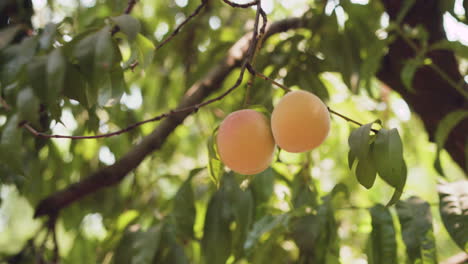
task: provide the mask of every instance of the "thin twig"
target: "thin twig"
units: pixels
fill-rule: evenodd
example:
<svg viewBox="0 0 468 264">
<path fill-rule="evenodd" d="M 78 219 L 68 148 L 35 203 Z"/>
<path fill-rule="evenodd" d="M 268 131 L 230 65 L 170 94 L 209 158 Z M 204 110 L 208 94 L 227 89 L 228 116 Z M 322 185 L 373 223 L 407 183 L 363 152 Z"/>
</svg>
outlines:
<svg viewBox="0 0 468 264">
<path fill-rule="evenodd" d="M 249 63 L 247 66 L 248 71 L 253 75 L 270 82 L 275 85 L 281 88 L 287 92 L 290 92 L 291 90 L 291 89 L 284 85 L 279 83 L 272 79 L 266 76 L 261 73 L 260 73 L 253 69 L 253 68 Z"/>
<path fill-rule="evenodd" d="M 283 89 L 288 92 L 292 90 L 286 86 L 281 84 L 266 76 L 258 72 L 249 64 L 247 64 L 247 68 L 249 72 L 253 75 L 270 82 L 275 85 Z M 338 116 L 349 122 L 353 123 L 359 126 L 362 126 L 363 124 L 350 118 L 331 109 L 331 108 L 327 106 L 328 111 L 333 114 Z M 378 133 L 380 131 L 372 128 L 371 129 L 374 133 Z"/>
<path fill-rule="evenodd" d="M 127 7 L 124 12 L 126 14 L 130 14 L 134 7 L 137 2 L 137 0 L 129 0 Z"/>
<path fill-rule="evenodd" d="M 231 7 L 238 8 L 246 8 L 251 7 L 257 5 L 258 1 L 259 0 L 255 0 L 251 2 L 243 4 L 235 3 L 231 1 L 227 0 L 223 0 L 223 2 L 231 6 Z"/>
<path fill-rule="evenodd" d="M 124 10 L 124 14 L 130 14 L 137 2 L 137 0 L 129 0 L 126 9 Z M 119 25 L 118 27 L 117 25 L 112 28 L 111 33 L 112 36 L 116 34 L 116 33 L 120 31 Z"/>
<path fill-rule="evenodd" d="M 327 106 L 329 112 L 333 114 L 338 116 L 347 121 L 355 124 L 359 126 L 363 126 L 363 124 L 348 117 L 333 110 L 329 107 Z M 380 131 L 379 130 L 370 128 L 372 129 L 369 129 L 376 134 Z"/>
<path fill-rule="evenodd" d="M 155 50 L 155 52 L 157 51 L 174 38 L 179 32 L 181 28 L 185 25 L 193 18 L 198 15 L 208 2 L 208 0 L 202 0 L 202 3 L 196 8 L 194 12 L 190 15 L 180 24 L 179 24 L 171 34 L 159 44 L 157 46 Z"/>
</svg>

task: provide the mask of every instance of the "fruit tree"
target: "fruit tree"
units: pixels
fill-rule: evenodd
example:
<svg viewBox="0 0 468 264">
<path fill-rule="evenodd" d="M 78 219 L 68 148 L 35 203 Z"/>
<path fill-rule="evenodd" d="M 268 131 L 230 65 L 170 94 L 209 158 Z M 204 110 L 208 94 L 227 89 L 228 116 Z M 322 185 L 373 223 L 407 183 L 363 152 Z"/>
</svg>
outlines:
<svg viewBox="0 0 468 264">
<path fill-rule="evenodd" d="M 228 264 L 301 263 L 367 263 L 371 264 L 426 263 L 458 264 L 468 262 L 468 0 L 23 0 L 0 0 L 0 264 L 21 263 L 108 264 L 191 263 Z"/>
</svg>

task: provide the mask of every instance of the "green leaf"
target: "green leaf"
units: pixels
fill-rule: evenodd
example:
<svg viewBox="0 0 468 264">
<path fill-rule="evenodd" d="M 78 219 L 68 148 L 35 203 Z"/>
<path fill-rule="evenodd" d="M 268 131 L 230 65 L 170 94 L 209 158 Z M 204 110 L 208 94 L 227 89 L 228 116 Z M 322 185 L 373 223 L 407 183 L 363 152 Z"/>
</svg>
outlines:
<svg viewBox="0 0 468 264">
<path fill-rule="evenodd" d="M 139 21 L 130 15 L 126 14 L 119 16 L 110 18 L 119 28 L 121 32 L 122 32 L 128 36 L 129 41 L 134 41 L 137 35 L 140 31 L 141 26 Z"/>
<path fill-rule="evenodd" d="M 76 61 L 80 72 L 84 74 L 88 84 L 84 87 L 86 92 L 87 106 L 90 107 L 99 102 L 101 106 L 106 103 L 109 96 L 111 94 L 112 84 L 111 72 L 114 70 L 119 70 L 120 53 L 116 45 L 113 41 L 111 36 L 110 27 L 107 26 L 96 32 L 86 32 L 76 38 L 71 44 L 71 53 L 72 61 Z M 104 95 L 104 98 L 99 98 L 99 94 Z"/>
<path fill-rule="evenodd" d="M 13 25 L 0 30 L 0 49 L 2 49 L 8 45 L 14 38 L 19 31 L 21 30 L 22 26 L 20 25 Z"/>
<path fill-rule="evenodd" d="M 18 125 L 20 120 L 17 114 L 15 114 L 10 117 L 5 126 L 2 133 L 0 141 L 0 160 L 2 160 L 4 164 L 15 172 L 19 174 L 23 174 L 23 166 L 21 157 L 22 141 L 22 134 L 19 130 Z"/>
<path fill-rule="evenodd" d="M 446 115 L 439 123 L 436 130 L 435 135 L 435 144 L 436 142 L 438 148 L 441 149 L 443 148 L 448 137 L 450 133 L 456 125 L 466 118 L 468 118 L 468 111 L 466 110 L 457 110 L 459 111 L 454 111 Z"/>
<path fill-rule="evenodd" d="M 291 217 L 287 212 L 286 214 L 276 215 L 277 216 L 267 215 L 263 216 L 260 220 L 254 223 L 253 227 L 249 233 L 246 240 L 244 244 L 244 249 L 247 251 L 251 251 L 257 243 L 262 236 L 266 233 L 270 232 L 278 228 L 282 229 L 286 229 L 289 224 Z"/>
<path fill-rule="evenodd" d="M 424 63 L 424 58 L 422 57 L 418 57 L 416 58 L 407 60 L 405 63 L 400 75 L 402 81 L 404 85 L 407 90 L 414 93 L 415 91 L 412 84 L 414 76 L 419 67 L 420 67 L 425 64 Z"/>
<path fill-rule="evenodd" d="M 443 171 L 442 166 L 440 162 L 440 151 L 443 149 L 451 131 L 462 121 L 468 117 L 468 110 L 458 110 L 449 113 L 438 123 L 435 134 L 435 142 L 437 146 L 436 156 L 434 165 L 436 169 L 439 174 L 443 175 Z"/>
<path fill-rule="evenodd" d="M 208 166 L 209 174 L 216 185 L 219 185 L 219 183 L 224 172 L 224 167 L 221 161 L 219 160 L 216 149 L 216 145 L 215 141 L 218 128 L 215 128 L 211 136 L 209 137 L 207 145 L 208 149 L 208 161 L 209 159 Z"/>
<path fill-rule="evenodd" d="M 459 56 L 464 58 L 468 58 L 468 47 L 458 41 L 454 41 L 443 40 L 436 42 L 429 47 L 430 50 L 450 50 L 454 52 Z"/>
<path fill-rule="evenodd" d="M 269 167 L 268 169 L 254 176 L 249 185 L 253 195 L 255 202 L 257 206 L 268 201 L 271 196 L 272 196 L 274 188 L 275 175 L 275 171 Z"/>
<path fill-rule="evenodd" d="M 307 206 L 313 208 L 315 208 L 318 204 L 317 197 L 318 199 L 318 194 L 313 182 L 310 174 L 308 169 L 304 168 L 297 173 L 294 178 L 292 186 L 292 201 L 294 208 L 299 208 L 303 206 Z"/>
<path fill-rule="evenodd" d="M 230 184 L 231 194 L 230 192 L 229 203 L 232 207 L 234 217 L 235 225 L 235 230 L 233 230 L 233 253 L 236 258 L 242 258 L 244 251 L 244 244 L 253 221 L 254 211 L 254 202 L 252 194 L 250 189 L 246 189 L 245 191 L 240 189 L 238 185 L 233 176 L 225 176 L 225 185 Z"/>
<path fill-rule="evenodd" d="M 403 239 L 406 246 L 406 250 L 410 263 L 437 264 L 437 258 L 435 240 L 432 224 L 432 217 L 430 205 L 421 199 L 413 196 L 405 201 L 401 201 L 397 203 L 396 207 L 401 227 Z"/>
<path fill-rule="evenodd" d="M 89 84 L 85 81 L 85 76 L 79 72 L 75 65 L 67 64 L 66 71 L 64 90 L 64 95 L 71 99 L 75 100 L 79 102 L 84 106 L 88 108 L 89 107 L 88 102 L 86 91 Z"/>
<path fill-rule="evenodd" d="M 184 248 L 178 241 L 176 237 L 176 232 L 173 227 L 170 223 L 166 223 L 164 226 L 161 240 L 157 255 L 156 255 L 151 263 L 172 264 L 189 264 L 190 262 L 186 254 L 185 253 Z"/>
<path fill-rule="evenodd" d="M 205 263 L 225 263 L 230 254 L 232 245 L 232 233 L 230 230 L 230 225 L 232 218 L 230 207 L 226 202 L 228 200 L 226 192 L 221 189 L 212 196 L 208 205 L 204 223 L 203 236 L 201 243 L 202 251 Z"/>
<path fill-rule="evenodd" d="M 26 64 L 30 64 L 36 52 L 37 44 L 37 39 L 33 37 L 23 39 L 22 43 L 9 46 L 2 50 L 0 54 L 0 62 L 1 60 L 0 69 L 0 80 L 2 80 L 2 85 L 6 85 L 19 80 L 18 76 Z"/>
<path fill-rule="evenodd" d="M 65 79 L 66 75 L 67 65 L 65 58 L 62 54 L 61 49 L 56 49 L 50 53 L 48 57 L 46 69 L 46 78 L 47 88 L 46 101 L 48 108 L 52 114 L 52 116 L 56 119 L 60 118 L 60 110 L 58 105 L 59 97 L 60 93 L 65 85 Z"/>
<path fill-rule="evenodd" d="M 73 239 L 73 246 L 68 254 L 66 259 L 66 263 L 76 264 L 85 263 L 94 263 L 97 261 L 96 250 L 97 242 L 88 240 L 80 233 Z M 131 262 L 126 262 L 129 263 Z"/>
<path fill-rule="evenodd" d="M 38 124 L 39 114 L 39 101 L 30 87 L 21 90 L 18 95 L 16 104 L 19 113 L 19 117 L 21 121 L 25 120 L 34 124 Z"/>
<path fill-rule="evenodd" d="M 40 98 L 42 102 L 47 102 L 48 86 L 46 82 L 46 78 L 47 74 L 46 72 L 47 60 L 47 56 L 36 56 L 28 63 L 27 68 L 28 78 L 30 86 L 32 87 L 34 91 Z"/>
<path fill-rule="evenodd" d="M 146 231 L 138 231 L 136 232 L 126 231 L 115 250 L 115 264 L 148 264 L 153 263 L 153 259 L 156 254 L 160 244 L 161 238 L 161 233 L 162 225 L 160 224 L 152 227 Z"/>
<path fill-rule="evenodd" d="M 372 230 L 368 242 L 367 250 L 368 262 L 370 264 L 397 264 L 397 252 L 396 235 L 392 217 L 388 208 L 387 208 L 379 204 L 370 209 L 370 211 L 372 222 Z"/>
<path fill-rule="evenodd" d="M 44 28 L 44 29 L 39 38 L 39 43 L 40 49 L 45 50 L 52 48 L 55 40 L 55 37 L 57 33 L 57 29 L 59 25 L 59 24 L 52 23 L 48 23 Z"/>
<path fill-rule="evenodd" d="M 195 199 L 193 190 L 191 180 L 194 174 L 191 175 L 182 185 L 176 194 L 174 200 L 173 209 L 172 214 L 175 220 L 175 224 L 177 233 L 182 239 L 193 238 L 193 228 L 195 221 L 196 216 Z"/>
<path fill-rule="evenodd" d="M 403 148 L 400 136 L 397 129 L 393 129 L 389 130 L 385 129 L 380 129 L 376 137 L 374 144 L 373 151 L 372 151 L 377 171 L 382 179 L 386 181 L 390 185 L 398 189 L 402 189 L 406 180 L 406 173 L 404 167 Z"/>
<path fill-rule="evenodd" d="M 375 181 L 376 177 L 377 171 L 371 158 L 371 156 L 367 156 L 366 158 L 362 159 L 360 159 L 357 165 L 356 170 L 356 174 L 358 182 L 363 186 L 368 189 L 370 189 L 373 185 Z"/>
<path fill-rule="evenodd" d="M 446 229 L 452 238 L 460 248 L 466 252 L 468 252 L 468 180 L 462 180 L 457 182 L 440 184 L 438 187 L 439 198 L 440 202 L 439 208 L 442 220 Z"/>
<path fill-rule="evenodd" d="M 136 40 L 134 45 L 132 45 L 132 49 L 136 54 L 137 60 L 139 61 L 139 65 L 141 65 L 143 69 L 149 66 L 152 62 L 154 56 L 155 48 L 153 43 L 141 34 L 137 34 Z"/>
<path fill-rule="evenodd" d="M 370 134 L 371 128 L 374 123 L 375 122 L 371 122 L 371 123 L 366 124 L 352 131 L 349 137 L 348 142 L 351 151 L 356 154 L 356 155 L 359 159 L 363 159 L 366 158 L 369 152 L 370 146 Z"/>
</svg>

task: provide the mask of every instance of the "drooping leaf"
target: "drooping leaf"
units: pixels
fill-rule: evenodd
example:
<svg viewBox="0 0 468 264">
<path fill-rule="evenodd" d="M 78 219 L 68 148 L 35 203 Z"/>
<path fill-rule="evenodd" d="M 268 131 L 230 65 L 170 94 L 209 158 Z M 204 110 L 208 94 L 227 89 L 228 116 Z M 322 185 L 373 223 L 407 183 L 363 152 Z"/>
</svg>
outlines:
<svg viewBox="0 0 468 264">
<path fill-rule="evenodd" d="M 420 57 L 410 59 L 406 61 L 400 75 L 403 83 L 406 89 L 411 92 L 415 92 L 415 91 L 412 85 L 414 76 L 419 67 L 421 67 L 424 63 L 424 58 Z"/>
<path fill-rule="evenodd" d="M 45 50 L 47 50 L 51 48 L 54 43 L 56 34 L 57 34 L 57 29 L 59 25 L 59 24 L 52 23 L 48 23 L 44 28 L 44 29 L 39 38 L 39 45 L 40 49 Z"/>
<path fill-rule="evenodd" d="M 148 264 L 153 263 L 153 259 L 157 252 L 160 243 L 161 237 L 161 233 L 162 225 L 157 225 L 152 227 L 146 231 L 139 231 L 135 232 L 127 231 L 123 236 L 117 248 L 116 246 L 114 260 L 115 258 L 115 264 Z"/>
<path fill-rule="evenodd" d="M 216 150 L 216 145 L 215 140 L 217 131 L 217 127 L 213 132 L 211 136 L 209 137 L 207 145 L 208 151 L 208 167 L 209 173 L 212 179 L 216 185 L 219 185 L 219 183 L 224 172 L 224 168 L 222 163 L 219 159 Z"/>
<path fill-rule="evenodd" d="M 232 220 L 232 211 L 230 206 L 226 206 L 228 201 L 227 194 L 221 189 L 212 196 L 209 202 L 205 218 L 202 241 L 201 243 L 202 253 L 206 263 L 225 263 L 230 254 L 232 245 L 232 233 L 230 230 L 230 224 Z"/>
<path fill-rule="evenodd" d="M 366 158 L 360 159 L 357 165 L 356 170 L 356 176 L 359 183 L 366 188 L 369 189 L 372 187 L 375 181 L 376 177 L 377 171 L 374 164 L 372 158 L 371 160 L 371 156 L 367 156 Z"/>
<path fill-rule="evenodd" d="M 142 35 L 141 34 L 137 34 L 136 39 L 132 48 L 136 54 L 136 57 L 143 69 L 150 65 L 152 62 L 154 56 L 154 52 L 155 48 L 152 42 Z"/>
<path fill-rule="evenodd" d="M 47 76 L 46 68 L 47 64 L 47 56 L 35 56 L 27 65 L 27 69 L 29 85 L 33 88 L 34 92 L 38 95 L 42 102 L 46 102 L 48 90 L 45 76 Z"/>
<path fill-rule="evenodd" d="M 407 170 L 403 155 L 403 147 L 401 139 L 397 129 L 393 129 L 389 130 L 385 129 L 380 129 L 376 137 L 372 151 L 372 159 L 374 162 L 375 167 L 380 177 L 391 186 L 395 188 L 394 193 L 387 205 L 388 206 L 392 205 L 397 202 L 402 194 L 406 182 Z"/>
<path fill-rule="evenodd" d="M 358 182 L 365 187 L 369 189 L 373 186 L 377 172 L 371 155 L 368 155 L 370 151 L 371 147 L 370 143 L 371 139 L 370 134 L 371 128 L 374 122 L 367 124 L 362 126 L 352 131 L 349 137 L 348 142 L 350 149 L 348 156 L 348 161 L 350 169 L 352 168 L 355 159 L 358 158 L 358 164 L 356 168 L 356 174 Z"/>
<path fill-rule="evenodd" d="M 18 80 L 18 76 L 22 71 L 25 65 L 30 64 L 32 59 L 35 55 L 38 41 L 36 37 L 30 37 L 22 40 L 20 44 L 11 45 L 7 47 L 0 52 L 0 61 L 2 62 L 0 65 L 0 80 L 2 80 L 2 85 L 6 85 Z"/>
<path fill-rule="evenodd" d="M 447 139 L 448 139 L 450 132 L 462 121 L 468 117 L 468 110 L 459 110 L 457 111 L 453 111 L 448 114 L 441 120 L 437 126 L 435 134 L 435 142 L 437 146 L 437 149 L 435 163 L 436 170 L 442 175 L 443 175 L 442 167 L 440 163 L 440 151 L 443 149 Z"/>
<path fill-rule="evenodd" d="M 249 233 L 246 240 L 244 244 L 244 249 L 250 252 L 264 234 L 270 232 L 276 228 L 281 228 L 286 229 L 292 217 L 288 214 L 282 214 L 280 215 L 273 216 L 271 215 L 266 215 L 256 222 L 254 223 L 253 227 Z"/>
<path fill-rule="evenodd" d="M 268 169 L 260 173 L 255 175 L 249 185 L 253 195 L 255 202 L 257 206 L 265 202 L 267 202 L 273 193 L 275 176 L 275 171 L 269 167 Z"/>
<path fill-rule="evenodd" d="M 10 117 L 5 126 L 2 133 L 0 141 L 0 161 L 7 166 L 12 170 L 19 174 L 23 174 L 23 166 L 21 157 L 22 141 L 22 133 L 20 133 L 18 126 L 20 120 L 18 115 L 15 114 Z"/>
<path fill-rule="evenodd" d="M 17 97 L 17 101 L 16 105 L 18 109 L 19 117 L 21 121 L 25 120 L 34 124 L 38 124 L 39 114 L 39 101 L 35 95 L 32 89 L 28 87 L 29 88 L 22 89 L 19 93 Z"/>
<path fill-rule="evenodd" d="M 84 74 L 88 84 L 84 87 L 86 92 L 87 104 L 89 107 L 94 105 L 99 102 L 102 105 L 107 102 L 107 95 L 112 94 L 112 87 L 111 72 L 119 69 L 120 53 L 116 45 L 113 41 L 111 36 L 110 27 L 108 26 L 98 31 L 92 32 L 85 32 L 75 38 L 71 44 L 71 49 L 67 48 L 71 54 L 72 61 L 76 63 L 79 68 L 79 72 Z M 104 95 L 104 98 L 99 98 L 100 94 Z"/>
<path fill-rule="evenodd" d="M 64 89 L 67 66 L 66 61 L 62 53 L 61 49 L 56 49 L 50 53 L 48 57 L 46 69 L 46 79 L 47 87 L 46 102 L 49 109 L 55 119 L 58 119 L 60 115 L 60 111 L 58 108 L 58 101 L 60 92 Z"/>
<path fill-rule="evenodd" d="M 130 15 L 126 14 L 123 15 L 111 18 L 111 19 L 119 28 L 121 32 L 122 32 L 128 36 L 129 41 L 133 41 L 136 37 L 139 32 L 140 32 L 140 28 L 141 26 L 139 21 Z"/>
<path fill-rule="evenodd" d="M 429 204 L 418 197 L 410 197 L 405 201 L 401 201 L 397 203 L 396 207 L 402 231 L 402 235 L 406 246 L 406 250 L 410 263 L 437 264 L 437 258 L 435 240 L 432 224 L 432 216 Z"/>
<path fill-rule="evenodd" d="M 13 40 L 16 35 L 21 29 L 22 26 L 20 25 L 13 25 L 0 30 L 0 49 L 2 49 L 6 46 Z"/>
<path fill-rule="evenodd" d="M 439 208 L 442 220 L 446 229 L 452 238 L 463 251 L 468 252 L 468 180 L 462 180 L 457 182 L 440 184 L 438 187 L 439 198 L 440 202 Z"/>
<path fill-rule="evenodd" d="M 67 64 L 66 71 L 64 90 L 64 95 L 71 99 L 78 101 L 82 106 L 89 107 L 86 91 L 89 84 L 85 81 L 85 76 L 81 73 L 79 71 L 74 65 Z"/>
<path fill-rule="evenodd" d="M 316 188 L 313 183 L 312 178 L 307 168 L 304 168 L 295 175 L 292 187 L 292 203 L 295 208 L 299 208 L 303 206 L 307 206 L 313 208 L 315 208 L 318 204 L 317 198 L 318 194 Z"/>
<path fill-rule="evenodd" d="M 191 182 L 192 178 L 194 174 L 192 174 L 182 185 L 176 194 L 174 200 L 172 215 L 174 216 L 175 221 L 176 231 L 179 236 L 184 239 L 193 237 L 193 227 L 195 222 L 196 214 L 195 202 L 194 194 Z"/>
<path fill-rule="evenodd" d="M 367 248 L 368 264 L 397 264 L 397 247 L 395 235 L 395 231 L 392 217 L 390 213 L 389 209 L 379 204 L 371 208 L 370 210 L 372 222 L 372 230 L 368 242 Z"/>
<path fill-rule="evenodd" d="M 362 159 L 366 158 L 369 152 L 370 148 L 370 134 L 371 128 L 374 123 L 375 122 L 371 122 L 371 123 L 366 124 L 352 131 L 348 139 L 348 143 L 351 151 L 360 159 Z"/>
<path fill-rule="evenodd" d="M 184 250 L 183 244 L 180 242 L 181 240 L 177 240 L 175 227 L 169 222 L 165 222 L 162 232 L 161 238 L 157 255 L 156 255 L 151 263 L 172 264 L 188 264 L 190 263 L 189 259 Z M 188 240 L 182 240 L 183 242 Z"/>
</svg>

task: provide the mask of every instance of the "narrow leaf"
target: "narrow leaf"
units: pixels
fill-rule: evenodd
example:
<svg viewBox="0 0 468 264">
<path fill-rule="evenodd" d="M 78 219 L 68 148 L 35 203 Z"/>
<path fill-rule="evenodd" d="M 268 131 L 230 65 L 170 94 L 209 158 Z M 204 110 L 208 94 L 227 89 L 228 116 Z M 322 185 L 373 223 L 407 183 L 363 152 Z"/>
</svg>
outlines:
<svg viewBox="0 0 468 264">
<path fill-rule="evenodd" d="M 137 53 L 137 57 L 140 64 L 143 68 L 145 68 L 151 64 L 153 59 L 154 55 L 155 48 L 152 42 L 139 33 L 136 38 L 135 45 L 133 46 L 133 50 Z"/>
<path fill-rule="evenodd" d="M 389 209 L 379 204 L 370 209 L 371 216 L 372 222 L 372 230 L 368 242 L 368 250 L 367 248 L 368 262 L 370 264 L 397 264 L 397 247 L 395 235 L 396 235 L 395 231 L 392 217 L 390 213 Z"/>
<path fill-rule="evenodd" d="M 221 188 L 220 190 L 216 192 L 210 200 L 207 210 L 205 218 L 202 242 L 201 243 L 202 253 L 206 263 L 225 263 L 230 254 L 232 245 L 232 233 L 230 230 L 230 225 L 232 218 L 230 211 L 230 207 L 225 207 L 227 199 L 226 194 Z"/>
<path fill-rule="evenodd" d="M 0 30 L 0 49 L 4 48 L 6 46 L 13 40 L 16 35 L 21 29 L 21 25 L 13 25 L 8 27 L 7 27 L 4 29 Z"/>
<path fill-rule="evenodd" d="M 46 103 L 54 118 L 57 119 L 60 117 L 60 110 L 58 106 L 59 95 L 63 88 L 65 84 L 66 68 L 67 64 L 65 59 L 62 53 L 61 49 L 55 49 L 48 57 L 46 69 L 46 80 L 47 86 Z"/>
<path fill-rule="evenodd" d="M 402 70 L 401 71 L 401 79 L 406 89 L 411 92 L 415 92 L 414 88 L 413 87 L 413 79 L 416 72 L 418 68 L 422 66 L 424 62 L 423 58 L 416 58 L 407 60 Z"/>
<path fill-rule="evenodd" d="M 16 105 L 18 107 L 19 117 L 21 121 L 25 120 L 34 124 L 38 124 L 39 114 L 39 101 L 30 87 L 23 89 L 18 93 Z"/>
<path fill-rule="evenodd" d="M 366 158 L 370 148 L 370 134 L 371 128 L 374 122 L 367 124 L 360 127 L 352 131 L 349 137 L 348 142 L 351 151 L 360 159 L 364 159 Z"/>
<path fill-rule="evenodd" d="M 368 189 L 370 189 L 373 185 L 375 181 L 376 177 L 377 171 L 371 159 L 371 156 L 367 156 L 366 158 L 360 159 L 358 164 L 356 168 L 356 174 L 358 182 L 363 186 Z"/>
<path fill-rule="evenodd" d="M 404 169 L 403 148 L 400 136 L 397 129 L 393 129 L 389 130 L 385 129 L 381 129 L 377 134 L 374 144 L 373 153 L 373 159 L 375 163 L 377 171 L 382 179 L 392 186 L 399 189 L 403 188 L 406 178 L 406 174 Z"/>
<path fill-rule="evenodd" d="M 248 251 L 252 250 L 259 240 L 263 234 L 270 232 L 277 228 L 286 228 L 289 223 L 291 218 L 289 214 L 282 214 L 274 216 L 270 215 L 266 215 L 256 222 L 254 223 L 253 227 L 249 233 L 246 240 L 244 244 L 244 249 Z"/>
<path fill-rule="evenodd" d="M 448 114 L 441 120 L 437 126 L 435 134 L 435 142 L 437 146 L 436 156 L 434 166 L 437 172 L 442 175 L 444 174 L 443 172 L 442 165 L 440 161 L 440 151 L 443 149 L 447 139 L 448 139 L 450 132 L 462 121 L 468 117 L 468 110 L 459 110 L 457 111 L 453 111 Z"/>
<path fill-rule="evenodd" d="M 403 240 L 406 246 L 406 250 L 410 263 L 417 263 L 420 261 L 425 264 L 437 264 L 437 259 L 435 241 L 432 224 L 432 216 L 430 206 L 428 203 L 417 197 L 411 197 L 405 201 L 401 201 L 397 203 L 396 207 L 402 231 Z"/>
<path fill-rule="evenodd" d="M 436 130 L 435 137 L 435 141 L 439 149 L 443 148 L 448 137 L 450 133 L 453 129 L 455 127 L 463 120 L 468 117 L 468 111 L 466 110 L 457 110 L 459 111 L 454 111 L 446 115 L 439 123 Z"/>
<path fill-rule="evenodd" d="M 468 180 L 462 180 L 457 182 L 441 184 L 438 186 L 438 190 L 440 203 L 439 207 L 442 220 L 448 232 L 452 238 L 463 251 L 468 252 Z"/>
<path fill-rule="evenodd" d="M 193 228 L 195 221 L 196 215 L 195 200 L 192 186 L 191 181 L 191 177 L 189 177 L 180 188 L 176 194 L 174 199 L 173 210 L 172 214 L 175 220 L 177 234 L 183 239 L 192 238 L 193 236 Z"/>
</svg>

